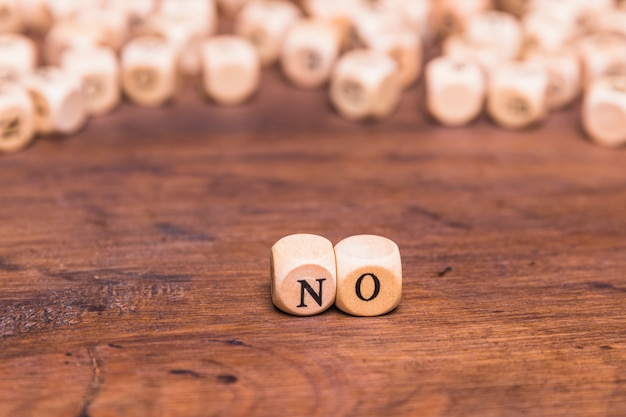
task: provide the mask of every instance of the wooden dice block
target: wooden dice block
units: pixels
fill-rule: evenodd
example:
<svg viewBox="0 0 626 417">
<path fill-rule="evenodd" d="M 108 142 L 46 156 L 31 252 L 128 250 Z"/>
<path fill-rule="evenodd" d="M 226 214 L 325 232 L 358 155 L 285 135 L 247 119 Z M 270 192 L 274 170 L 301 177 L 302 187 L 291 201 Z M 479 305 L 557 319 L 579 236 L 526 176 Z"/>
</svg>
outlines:
<svg viewBox="0 0 626 417">
<path fill-rule="evenodd" d="M 572 38 L 576 38 L 582 36 L 587 33 L 588 29 L 583 26 L 584 15 L 581 10 L 581 3 L 577 0 L 530 0 L 528 7 L 528 14 L 538 14 L 553 21 L 557 25 L 570 31 Z"/>
<path fill-rule="evenodd" d="M 247 39 L 234 36 L 222 35 L 206 40 L 202 48 L 203 83 L 206 94 L 220 104 L 231 105 L 244 102 L 256 92 L 259 86 L 260 72 L 260 63 L 259 58 L 254 47 Z"/>
<path fill-rule="evenodd" d="M 217 0 L 217 4 L 219 9 L 224 16 L 231 18 L 237 15 L 241 10 L 250 0 Z"/>
<path fill-rule="evenodd" d="M 397 66 L 391 57 L 383 53 L 371 50 L 358 49 L 349 52 L 340 59 L 334 71 L 331 82 L 330 95 L 331 102 L 342 116 L 351 120 L 361 120 L 369 118 L 380 119 L 389 116 L 396 107 L 399 101 L 402 88 Z"/>
<path fill-rule="evenodd" d="M 24 148 L 33 140 L 35 133 L 35 116 L 32 102 L 26 91 L 18 85 L 4 84 L 0 84 L 0 153 L 9 153 L 18 151 Z"/>
<path fill-rule="evenodd" d="M 134 0 L 130 1 L 126 0 L 100 0 L 102 10 L 103 9 L 112 11 L 117 14 L 124 17 L 131 30 L 135 27 L 141 25 L 150 16 L 157 12 L 157 0 Z"/>
<path fill-rule="evenodd" d="M 91 24 L 88 22 L 80 22 L 73 20 L 64 20 L 55 23 L 45 37 L 43 48 L 45 62 L 49 65 L 54 66 L 60 65 L 61 56 L 67 49 L 107 45 L 107 35 L 100 26 Z"/>
<path fill-rule="evenodd" d="M 485 98 L 485 85 L 484 76 L 479 65 L 471 61 L 465 61 L 443 56 L 432 60 L 427 64 L 425 73 L 427 106 L 430 113 L 436 120 L 445 125 L 452 126 L 461 126 L 469 123 L 481 113 Z"/>
<path fill-rule="evenodd" d="M 626 76 L 607 76 L 596 80 L 591 84 L 586 93 L 583 101 L 582 116 L 583 127 L 590 138 L 598 144 L 607 147 L 618 147 L 626 144 Z"/>
<path fill-rule="evenodd" d="M 618 9 L 607 11 L 603 13 L 598 16 L 598 27 L 600 32 L 617 34 L 626 37 L 626 8 L 624 9 Z"/>
<path fill-rule="evenodd" d="M 37 51 L 34 42 L 25 36 L 16 34 L 2 34 L 0 37 L 0 80 L 17 82 L 21 76 L 32 71 L 36 67 L 37 61 Z"/>
<path fill-rule="evenodd" d="M 337 59 L 340 51 L 340 34 L 334 25 L 327 20 L 299 20 L 289 29 L 281 49 L 281 66 L 286 78 L 295 85 L 304 88 L 313 88 L 320 87 L 328 81 Z"/>
<path fill-rule="evenodd" d="M 619 75 L 626 74 L 626 39 L 616 34 L 602 33 L 591 35 L 580 40 L 578 47 L 583 69 L 583 87 L 587 87 L 596 79 L 610 75 Z"/>
<path fill-rule="evenodd" d="M 450 57 L 456 60 L 463 61 L 473 62 L 477 63 L 485 74 L 489 74 L 493 70 L 503 65 L 507 61 L 495 48 L 491 48 L 478 45 L 469 42 L 464 36 L 456 34 L 450 36 L 445 39 L 442 45 L 443 55 Z"/>
<path fill-rule="evenodd" d="M 511 15 L 504 12 L 493 10 L 479 12 L 473 15 L 468 18 L 466 25 L 465 37 L 471 43 L 480 47 L 495 49 L 500 56 L 505 60 L 511 60 L 517 58 L 521 53 L 523 42 L 523 33 L 520 23 Z"/>
<path fill-rule="evenodd" d="M 492 119 L 501 126 L 512 129 L 522 128 L 542 120 L 547 115 L 547 108 L 546 97 L 548 85 L 548 77 L 545 70 L 539 66 L 526 63 L 510 63 L 492 71 L 488 82 L 487 103 L 487 110 Z"/>
<path fill-rule="evenodd" d="M 547 52 L 558 51 L 567 45 L 576 35 L 576 33 L 571 24 L 564 22 L 560 19 L 548 14 L 537 11 L 533 11 L 526 14 L 522 20 L 522 24 L 524 35 L 524 43 L 527 48 L 536 48 Z"/>
<path fill-rule="evenodd" d="M 48 6 L 48 0 L 19 0 L 20 13 L 24 27 L 32 33 L 43 34 L 47 32 L 54 22 Z"/>
<path fill-rule="evenodd" d="M 464 32 L 466 27 L 467 20 L 474 14 L 492 8 L 492 0 L 440 0 L 433 3 L 433 7 L 432 18 L 434 31 L 441 37 L 445 37 L 451 34 Z"/>
<path fill-rule="evenodd" d="M 54 21 L 67 21 L 72 19 L 77 15 L 87 10 L 97 8 L 100 0 L 48 0 L 47 5 Z"/>
<path fill-rule="evenodd" d="M 161 15 L 184 21 L 188 25 L 193 26 L 195 31 L 200 35 L 204 37 L 214 34 L 217 30 L 217 8 L 214 0 L 161 0 L 160 9 L 159 11 Z"/>
<path fill-rule="evenodd" d="M 597 32 L 601 30 L 600 23 L 602 14 L 613 13 L 615 9 L 615 0 L 596 0 L 594 1 L 582 0 L 567 1 L 567 5 L 577 10 L 578 14 L 578 22 L 584 32 L 589 33 Z"/>
<path fill-rule="evenodd" d="M 174 97 L 177 85 L 177 67 L 176 54 L 174 48 L 162 39 L 153 37 L 139 37 L 126 44 L 122 51 L 121 58 L 121 76 L 123 89 L 126 95 L 134 102 L 143 106 L 158 106 L 163 104 Z"/>
<path fill-rule="evenodd" d="M 271 250 L 270 262 L 271 266 L 271 286 L 272 300 L 275 306 L 287 313 L 300 316 L 308 316 L 320 313 L 329 308 L 335 301 L 337 281 L 336 276 L 335 254 L 331 242 L 320 236 L 308 234 L 297 234 L 284 237 L 274 244 Z"/>
<path fill-rule="evenodd" d="M 288 30 L 297 20 L 301 14 L 299 10 L 294 4 L 280 0 L 253 0 L 244 7 L 238 16 L 235 23 L 235 34 L 248 38 L 256 48 L 263 65 L 268 65 L 274 63 L 279 57 L 282 44 Z"/>
<path fill-rule="evenodd" d="M 350 48 L 353 43 L 352 34 L 352 17 L 357 9 L 359 0 L 345 0 L 341 1 L 331 0 L 304 0 L 302 4 L 307 15 L 317 20 L 321 20 L 329 22 L 334 25 L 339 34 L 341 49 L 346 50 Z"/>
<path fill-rule="evenodd" d="M 73 77 L 56 67 L 41 67 L 24 77 L 22 81 L 34 104 L 36 128 L 39 133 L 47 134 L 56 132 L 64 134 L 74 133 L 84 126 L 87 118 L 79 82 Z"/>
<path fill-rule="evenodd" d="M 395 8 L 379 6 L 379 3 L 370 3 L 364 2 L 350 14 L 351 24 L 353 27 L 352 42 L 354 47 L 361 47 L 370 48 L 376 39 L 384 34 L 409 28 L 405 26 L 404 17 L 397 13 Z"/>
<path fill-rule="evenodd" d="M 63 68 L 68 74 L 72 74 L 81 80 L 81 89 L 86 110 L 90 115 L 100 115 L 108 113 L 114 109 L 120 101 L 121 89 L 119 78 L 119 66 L 114 52 L 109 48 L 91 47 L 93 48 L 72 49 L 65 52 L 61 59 Z"/>
<path fill-rule="evenodd" d="M 390 56 L 397 63 L 400 80 L 402 84 L 405 88 L 413 84 L 418 78 L 421 71 L 423 55 L 423 50 L 421 38 L 418 33 L 411 30 L 400 30 L 384 33 L 378 36 L 371 41 L 370 48 L 383 52 Z"/>
<path fill-rule="evenodd" d="M 573 49 L 565 47 L 556 51 L 547 52 L 536 48 L 526 50 L 524 57 L 524 61 L 543 67 L 547 73 L 548 79 L 548 83 L 546 100 L 549 109 L 559 109 L 573 102 L 579 95 L 581 88 L 581 73 L 580 62 L 576 53 Z"/>
<path fill-rule="evenodd" d="M 369 3 L 371 7 L 377 8 L 381 11 L 394 13 L 399 16 L 403 23 L 410 29 L 417 32 L 423 36 L 428 36 L 431 28 L 429 21 L 432 13 L 433 3 L 431 0 L 379 0 L 375 3 L 368 0 L 361 0 L 362 2 Z"/>
<path fill-rule="evenodd" d="M 142 36 L 152 36 L 164 39 L 175 51 L 178 70 L 182 75 L 193 76 L 197 75 L 201 72 L 200 49 L 201 45 L 206 36 L 203 32 L 207 29 L 195 23 L 195 19 L 191 19 L 186 16 L 177 16 L 155 15 L 148 18 L 140 28 L 137 28 L 136 33 L 141 33 Z"/>
<path fill-rule="evenodd" d="M 21 14 L 21 10 L 19 6 L 19 0 L 0 0 L 0 33 L 15 33 L 20 32 L 23 28 L 23 19 Z"/>
<path fill-rule="evenodd" d="M 528 10 L 530 1 L 528 0 L 496 0 L 496 5 L 498 9 L 511 14 L 518 17 L 522 17 Z"/>
<path fill-rule="evenodd" d="M 359 235 L 346 238 L 335 246 L 335 253 L 337 268 L 337 289 L 336 306 L 346 313 L 357 316 L 378 316 L 389 312 L 398 306 L 401 300 L 402 288 L 402 269 L 399 248 L 394 242 L 384 237 L 369 235 Z"/>
<path fill-rule="evenodd" d="M 95 33 L 101 34 L 96 42 L 111 48 L 118 52 L 130 37 L 130 29 L 128 17 L 118 10 L 101 8 L 96 8 L 83 11 L 73 18 L 74 22 L 81 26 L 92 26 Z"/>
</svg>

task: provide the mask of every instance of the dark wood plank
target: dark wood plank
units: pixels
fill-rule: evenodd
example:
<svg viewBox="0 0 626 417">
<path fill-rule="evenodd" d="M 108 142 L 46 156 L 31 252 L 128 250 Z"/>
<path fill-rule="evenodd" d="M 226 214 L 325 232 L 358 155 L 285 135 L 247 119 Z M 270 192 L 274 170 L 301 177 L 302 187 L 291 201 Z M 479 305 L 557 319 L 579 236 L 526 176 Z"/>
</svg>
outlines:
<svg viewBox="0 0 626 417">
<path fill-rule="evenodd" d="M 189 85 L 176 104 L 164 109 L 148 110 L 125 105 L 109 117 L 93 120 L 84 132 L 69 138 L 43 138 L 25 152 L 0 158 L 0 416 L 84 416 L 331 415 L 622 416 L 626 414 L 626 277 L 626 152 L 599 149 L 582 138 L 576 107 L 553 115 L 543 127 L 517 132 L 502 131 L 483 119 L 464 129 L 442 129 L 423 116 L 423 98 L 419 87 L 407 92 L 398 112 L 386 123 L 353 125 L 330 113 L 325 92 L 300 91 L 287 87 L 276 72 L 268 71 L 257 100 L 238 109 L 221 108 L 203 101 Z M 354 233 L 376 233 L 394 239 L 401 248 L 405 278 L 403 303 L 395 312 L 378 318 L 353 318 L 334 309 L 313 318 L 293 318 L 273 309 L 269 294 L 269 248 L 279 237 L 296 232 L 320 233 L 335 242 Z"/>
</svg>

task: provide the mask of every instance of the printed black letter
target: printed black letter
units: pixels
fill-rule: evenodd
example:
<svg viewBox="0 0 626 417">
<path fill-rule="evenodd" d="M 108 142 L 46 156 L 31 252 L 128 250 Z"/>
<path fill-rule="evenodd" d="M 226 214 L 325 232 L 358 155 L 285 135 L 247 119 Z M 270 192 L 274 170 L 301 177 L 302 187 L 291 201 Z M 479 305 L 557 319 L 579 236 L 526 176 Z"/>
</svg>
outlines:
<svg viewBox="0 0 626 417">
<path fill-rule="evenodd" d="M 318 279 L 316 280 L 319 284 L 319 293 L 316 293 L 310 285 L 306 280 L 297 280 L 301 285 L 301 303 L 296 307 L 300 308 L 305 307 L 309 307 L 304 303 L 305 289 L 309 294 L 317 303 L 321 308 L 322 304 L 322 283 L 327 279 Z"/>
<path fill-rule="evenodd" d="M 357 294 L 358 298 L 364 301 L 370 301 L 377 297 L 379 293 L 380 289 L 380 281 L 375 275 L 370 273 L 367 273 L 360 276 L 356 283 L 355 289 Z M 369 298 L 364 298 L 361 291 L 361 287 L 363 279 L 368 276 L 371 277 L 374 283 L 374 290 L 372 294 Z"/>
</svg>

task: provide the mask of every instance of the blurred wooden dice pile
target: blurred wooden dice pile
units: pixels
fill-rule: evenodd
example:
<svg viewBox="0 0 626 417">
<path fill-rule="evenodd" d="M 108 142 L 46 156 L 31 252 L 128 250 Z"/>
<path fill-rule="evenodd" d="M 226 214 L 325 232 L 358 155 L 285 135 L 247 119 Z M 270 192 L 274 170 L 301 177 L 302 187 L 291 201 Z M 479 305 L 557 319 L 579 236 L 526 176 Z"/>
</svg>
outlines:
<svg viewBox="0 0 626 417">
<path fill-rule="evenodd" d="M 278 63 L 286 79 L 299 88 L 328 88 L 331 101 L 338 113 L 349 120 L 382 119 L 394 112 L 403 90 L 419 81 L 423 67 L 427 107 L 432 117 L 444 125 L 461 126 L 469 123 L 485 111 L 496 124 L 512 130 L 539 123 L 551 112 L 583 98 L 581 122 L 589 137 L 600 145 L 615 147 L 626 143 L 626 2 L 614 0 L 309 0 L 298 2 L 284 0 L 0 0 L 0 152 L 18 151 L 28 145 L 37 134 L 71 134 L 83 127 L 88 117 L 106 114 L 115 108 L 123 96 L 140 106 L 159 106 L 175 98 L 181 77 L 198 77 L 208 98 L 222 105 L 244 104 L 258 89 L 261 68 Z M 442 55 L 424 63 L 424 49 L 440 48 Z M 231 29 L 232 34 L 218 34 L 218 26 Z M 232 24 L 218 25 L 220 18 Z"/>
</svg>

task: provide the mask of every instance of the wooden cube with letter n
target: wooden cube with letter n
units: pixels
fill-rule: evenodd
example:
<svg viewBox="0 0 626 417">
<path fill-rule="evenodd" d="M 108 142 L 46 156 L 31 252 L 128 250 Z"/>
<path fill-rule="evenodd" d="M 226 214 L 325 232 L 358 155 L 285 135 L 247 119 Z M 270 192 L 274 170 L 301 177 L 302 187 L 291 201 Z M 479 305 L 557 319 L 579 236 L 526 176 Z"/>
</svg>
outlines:
<svg viewBox="0 0 626 417">
<path fill-rule="evenodd" d="M 338 243 L 335 247 L 335 253 L 337 268 L 337 291 L 336 306 L 344 312 L 357 316 L 378 316 L 389 312 L 400 304 L 402 289 L 402 271 L 400 254 L 398 246 L 392 241 L 383 237 L 371 235 L 350 236 Z"/>
<path fill-rule="evenodd" d="M 274 244 L 271 250 L 271 272 L 272 300 L 275 306 L 287 313 L 302 316 L 308 316 L 320 313 L 329 308 L 335 302 L 336 286 L 336 273 L 335 256 L 332 243 L 323 237 L 310 234 L 295 234 L 283 238 Z"/>
</svg>

